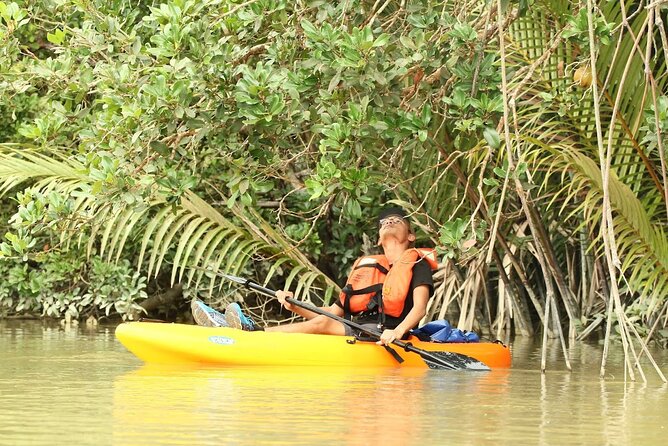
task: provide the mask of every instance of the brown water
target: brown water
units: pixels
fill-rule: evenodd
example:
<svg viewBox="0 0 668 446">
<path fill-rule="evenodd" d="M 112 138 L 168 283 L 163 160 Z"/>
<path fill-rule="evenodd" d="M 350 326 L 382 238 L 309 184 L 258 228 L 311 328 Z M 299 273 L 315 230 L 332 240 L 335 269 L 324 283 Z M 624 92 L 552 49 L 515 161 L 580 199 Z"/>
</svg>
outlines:
<svg viewBox="0 0 668 446">
<path fill-rule="evenodd" d="M 513 342 L 513 368 L 485 373 L 426 371 L 419 372 L 362 370 L 354 371 L 299 368 L 173 368 L 144 366 L 115 340 L 112 327 L 66 330 L 59 326 L 48 327 L 39 322 L 0 321 L 0 445 L 78 444 L 85 445 L 227 445 L 245 444 L 290 445 L 430 445 L 445 444 L 468 445 L 524 444 L 537 445 L 666 445 L 668 402 L 667 387 L 646 367 L 649 383 L 625 381 L 618 347 L 613 348 L 607 377 L 599 379 L 601 348 L 597 345 L 578 345 L 570 351 L 574 371 L 566 371 L 555 344 L 550 352 L 549 369 L 544 375 L 539 372 L 540 347 L 525 339 Z M 667 352 L 656 352 L 656 357 L 666 373 Z"/>
</svg>

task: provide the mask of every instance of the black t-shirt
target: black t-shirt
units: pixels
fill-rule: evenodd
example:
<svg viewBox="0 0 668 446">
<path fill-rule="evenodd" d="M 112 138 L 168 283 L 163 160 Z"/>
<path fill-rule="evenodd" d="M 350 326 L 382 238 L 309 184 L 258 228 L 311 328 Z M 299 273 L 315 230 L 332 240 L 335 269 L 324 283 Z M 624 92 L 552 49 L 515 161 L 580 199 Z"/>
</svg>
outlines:
<svg viewBox="0 0 668 446">
<path fill-rule="evenodd" d="M 429 289 L 429 297 L 432 296 L 434 287 L 431 268 L 426 260 L 419 260 L 413 267 L 411 282 L 402 313 L 399 317 L 385 316 L 385 327 L 391 329 L 399 325 L 411 310 L 414 304 L 413 297 L 413 292 L 415 288 L 423 285 L 427 285 Z M 378 315 L 369 316 L 361 315 L 354 318 L 355 322 L 363 324 L 366 323 L 378 323 Z M 336 300 L 336 304 L 342 308 L 341 300 Z"/>
</svg>

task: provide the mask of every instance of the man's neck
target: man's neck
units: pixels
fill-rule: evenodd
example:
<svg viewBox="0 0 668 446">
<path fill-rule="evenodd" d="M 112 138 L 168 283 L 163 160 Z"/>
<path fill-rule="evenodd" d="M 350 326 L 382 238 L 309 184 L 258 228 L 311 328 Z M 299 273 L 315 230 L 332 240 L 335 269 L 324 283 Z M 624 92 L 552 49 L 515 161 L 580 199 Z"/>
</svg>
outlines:
<svg viewBox="0 0 668 446">
<path fill-rule="evenodd" d="M 402 254 L 409 248 L 409 243 L 400 243 L 392 239 L 382 244 L 383 252 L 385 256 L 388 260 L 390 264 L 392 264 L 399 259 Z"/>
</svg>

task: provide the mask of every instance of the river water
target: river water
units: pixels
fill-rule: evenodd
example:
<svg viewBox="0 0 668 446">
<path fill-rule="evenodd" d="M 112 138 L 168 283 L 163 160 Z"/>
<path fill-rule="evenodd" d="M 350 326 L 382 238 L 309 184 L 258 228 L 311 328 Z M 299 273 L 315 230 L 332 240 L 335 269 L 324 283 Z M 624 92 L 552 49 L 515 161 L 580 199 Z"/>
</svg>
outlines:
<svg viewBox="0 0 668 446">
<path fill-rule="evenodd" d="M 0 445 L 241 445 L 498 445 L 662 445 L 667 443 L 668 388 L 649 367 L 645 368 L 649 383 L 625 381 L 620 346 L 613 346 L 606 376 L 599 379 L 601 345 L 578 344 L 570 350 L 573 372 L 566 371 L 556 343 L 550 347 L 547 373 L 540 374 L 540 345 L 531 340 L 519 339 L 512 344 L 513 368 L 485 373 L 387 370 L 345 370 L 310 368 L 172 368 L 144 365 L 114 340 L 114 326 L 70 329 L 34 321 L 0 321 Z M 668 353 L 659 350 L 654 354 L 665 374 L 668 370 Z"/>
</svg>

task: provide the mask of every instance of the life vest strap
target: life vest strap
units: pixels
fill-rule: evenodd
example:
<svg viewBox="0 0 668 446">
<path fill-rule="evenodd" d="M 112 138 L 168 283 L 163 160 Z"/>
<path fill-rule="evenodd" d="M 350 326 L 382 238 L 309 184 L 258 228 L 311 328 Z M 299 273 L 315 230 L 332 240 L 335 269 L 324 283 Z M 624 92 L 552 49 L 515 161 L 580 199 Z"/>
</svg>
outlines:
<svg viewBox="0 0 668 446">
<path fill-rule="evenodd" d="M 382 283 L 376 284 L 356 290 L 352 289 L 348 284 L 341 290 L 348 296 L 352 296 L 374 292 L 381 291 L 383 287 Z"/>
<path fill-rule="evenodd" d="M 370 263 L 358 265 L 353 268 L 353 270 L 355 270 L 363 268 L 375 268 L 382 272 L 383 274 L 387 275 L 389 271 L 387 268 L 386 268 L 381 264 L 377 262 L 373 263 Z"/>
<path fill-rule="evenodd" d="M 345 296 L 343 300 L 344 318 L 351 320 L 353 319 L 353 313 L 351 310 L 351 306 L 350 302 L 352 296 L 365 294 L 372 293 L 381 293 L 383 285 L 381 282 L 380 284 L 376 284 L 356 290 L 353 289 L 350 284 L 347 284 L 342 290 Z M 373 302 L 375 303 L 374 299 L 370 299 L 369 304 Z M 369 308 L 368 305 L 366 309 L 373 310 L 373 308 Z"/>
</svg>

